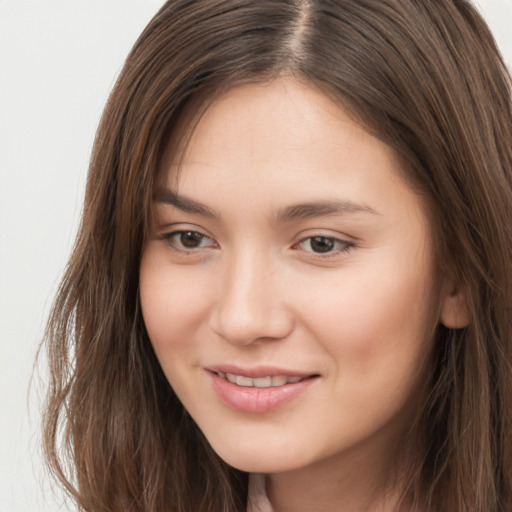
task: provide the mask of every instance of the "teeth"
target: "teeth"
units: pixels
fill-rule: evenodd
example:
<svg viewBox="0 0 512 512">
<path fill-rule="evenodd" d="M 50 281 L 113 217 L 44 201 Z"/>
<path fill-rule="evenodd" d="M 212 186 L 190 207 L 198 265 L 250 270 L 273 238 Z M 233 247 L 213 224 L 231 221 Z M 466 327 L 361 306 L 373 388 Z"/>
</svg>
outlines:
<svg viewBox="0 0 512 512">
<path fill-rule="evenodd" d="M 277 387 L 275 386 L 280 386 L 284 385 L 287 381 L 287 378 L 284 376 L 273 376 L 272 379 L 272 386 Z"/>
<path fill-rule="evenodd" d="M 259 388 L 278 387 L 290 383 L 296 383 L 303 379 L 302 377 L 270 376 L 265 377 L 253 378 L 228 373 L 218 372 L 218 375 L 230 382 L 242 387 L 255 387 Z"/>
<path fill-rule="evenodd" d="M 262 377 L 264 378 L 259 378 L 249 379 L 252 380 L 252 385 L 255 387 L 262 388 L 271 387 L 272 385 L 272 378 L 270 377 Z"/>
<path fill-rule="evenodd" d="M 252 387 L 253 385 L 253 379 L 248 377 L 240 376 L 236 376 L 235 381 L 235 383 L 239 386 L 248 387 Z"/>
</svg>

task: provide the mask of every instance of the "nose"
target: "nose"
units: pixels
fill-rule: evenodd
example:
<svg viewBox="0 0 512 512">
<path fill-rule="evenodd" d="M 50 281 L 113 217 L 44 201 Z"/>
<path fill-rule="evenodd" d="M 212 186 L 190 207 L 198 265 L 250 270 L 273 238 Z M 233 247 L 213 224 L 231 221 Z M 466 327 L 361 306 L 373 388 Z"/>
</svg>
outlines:
<svg viewBox="0 0 512 512">
<path fill-rule="evenodd" d="M 267 340 L 277 340 L 285 338 L 290 334 L 294 326 L 294 319 L 291 309 L 287 306 L 286 296 L 289 295 L 283 275 L 266 259 L 255 254 L 251 254 L 232 259 L 226 265 L 219 280 L 219 291 L 217 295 L 218 299 L 211 314 L 211 327 L 215 333 L 230 343 L 238 345 L 246 345 Z"/>
</svg>

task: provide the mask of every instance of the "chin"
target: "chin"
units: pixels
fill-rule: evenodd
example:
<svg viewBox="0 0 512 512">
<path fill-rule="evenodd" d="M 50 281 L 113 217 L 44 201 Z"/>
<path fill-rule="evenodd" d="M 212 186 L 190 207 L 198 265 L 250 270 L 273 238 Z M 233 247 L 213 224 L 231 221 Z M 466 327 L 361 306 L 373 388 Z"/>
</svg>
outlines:
<svg viewBox="0 0 512 512">
<path fill-rule="evenodd" d="M 307 465 L 305 461 L 298 460 L 296 452 L 292 457 L 287 457 L 285 449 L 280 450 L 268 446 L 266 450 L 259 445 L 245 446 L 238 445 L 231 447 L 217 447 L 212 445 L 212 447 L 219 457 L 232 467 L 239 470 L 250 473 L 277 473 L 292 470 Z"/>
<path fill-rule="evenodd" d="M 261 453 L 259 454 L 261 455 L 250 458 L 249 457 L 245 458 L 238 455 L 232 458 L 230 457 L 221 457 L 225 462 L 234 468 L 249 473 L 279 473 L 291 470 L 297 468 L 288 465 L 281 460 L 272 460 L 272 458 L 267 459 L 265 456 L 263 461 Z"/>
</svg>

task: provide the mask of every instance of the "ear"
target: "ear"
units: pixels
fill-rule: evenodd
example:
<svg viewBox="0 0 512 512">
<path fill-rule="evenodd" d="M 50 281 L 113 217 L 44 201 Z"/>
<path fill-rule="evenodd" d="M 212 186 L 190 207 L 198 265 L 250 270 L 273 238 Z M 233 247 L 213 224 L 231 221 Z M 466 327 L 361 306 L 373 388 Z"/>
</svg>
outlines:
<svg viewBox="0 0 512 512">
<path fill-rule="evenodd" d="M 454 283 L 446 283 L 445 291 L 441 306 L 440 321 L 445 327 L 453 329 L 458 329 L 466 327 L 469 323 L 469 313 L 467 295 L 463 289 L 454 285 Z"/>
</svg>

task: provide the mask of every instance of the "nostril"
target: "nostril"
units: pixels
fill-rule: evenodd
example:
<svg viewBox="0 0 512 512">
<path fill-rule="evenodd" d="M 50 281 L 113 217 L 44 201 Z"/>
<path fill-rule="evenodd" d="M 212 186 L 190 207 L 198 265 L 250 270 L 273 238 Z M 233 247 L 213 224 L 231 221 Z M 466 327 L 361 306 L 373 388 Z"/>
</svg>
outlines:
<svg viewBox="0 0 512 512">
<path fill-rule="evenodd" d="M 293 329 L 293 323 L 292 316 L 283 308 L 276 306 L 275 309 L 281 309 L 278 311 L 265 311 L 260 307 L 247 308 L 243 310 L 239 307 L 229 308 L 224 305 L 219 305 L 217 311 L 212 315 L 211 324 L 211 328 L 218 336 L 231 343 L 239 345 L 248 345 L 257 342 L 269 341 L 282 339 L 288 336 Z"/>
</svg>

